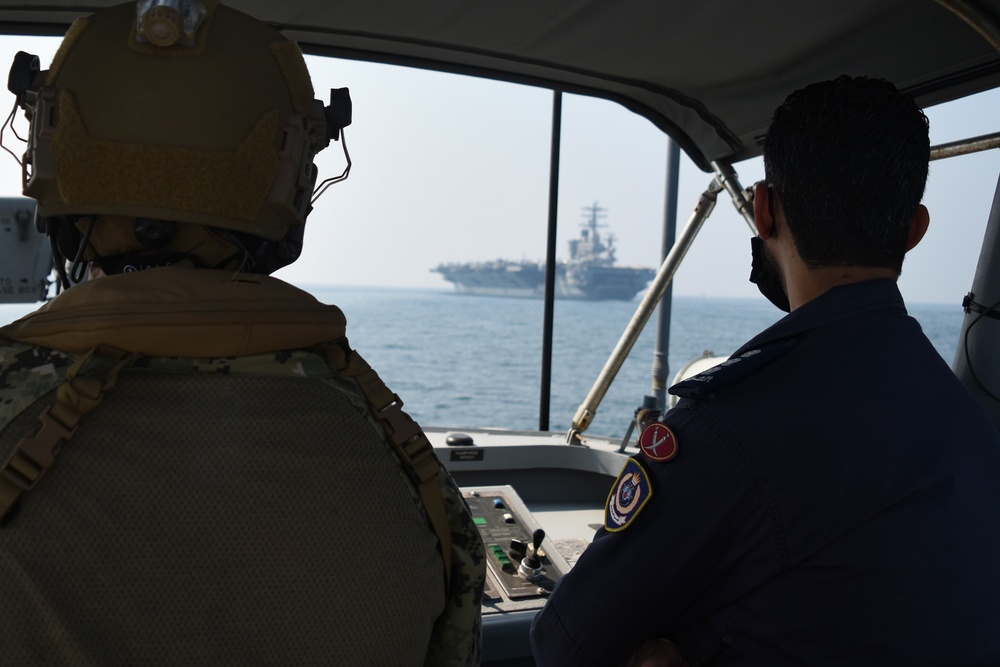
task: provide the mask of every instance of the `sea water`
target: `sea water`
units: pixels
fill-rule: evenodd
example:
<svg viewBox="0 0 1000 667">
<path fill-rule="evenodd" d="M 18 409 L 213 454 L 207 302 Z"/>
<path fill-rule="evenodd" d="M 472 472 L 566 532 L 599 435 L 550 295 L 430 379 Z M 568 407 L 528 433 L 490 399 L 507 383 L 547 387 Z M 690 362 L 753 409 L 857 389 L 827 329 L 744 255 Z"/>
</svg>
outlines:
<svg viewBox="0 0 1000 667">
<path fill-rule="evenodd" d="M 537 430 L 540 423 L 543 304 L 542 300 L 460 295 L 449 291 L 409 289 L 315 286 L 307 287 L 319 300 L 340 306 L 347 316 L 349 340 L 405 403 L 405 409 L 423 425 L 465 428 L 482 427 Z M 640 302 L 557 300 L 555 304 L 549 427 L 553 431 L 567 431 L 578 407 L 583 403 Z M 674 297 L 668 361 L 668 384 L 683 365 L 707 351 L 724 357 L 783 315 L 763 299 L 739 299 Z M 653 315 L 597 410 L 589 434 L 623 437 L 635 412 L 651 389 L 657 314 Z M 944 359 L 952 363 L 964 315 L 960 306 L 910 304 L 908 308 Z M 38 307 L 34 304 L 0 304 L 0 322 L 7 323 Z"/>
<path fill-rule="evenodd" d="M 540 421 L 543 308 L 542 300 L 464 295 L 444 291 L 367 288 L 326 288 L 311 289 L 322 301 L 339 305 L 347 313 L 349 340 L 378 371 L 385 382 L 405 400 L 407 410 L 424 426 L 495 427 L 523 430 L 538 430 Z M 566 431 L 635 313 L 639 302 L 555 300 L 549 429 Z M 764 299 L 741 299 L 674 297 L 673 302 L 668 363 L 668 385 L 683 365 L 706 352 L 725 357 L 784 315 Z M 598 408 L 589 433 L 622 437 L 646 394 L 651 394 L 656 325 L 654 313 Z M 964 315 L 960 306 L 916 304 L 908 307 L 944 359 L 951 365 Z"/>
</svg>

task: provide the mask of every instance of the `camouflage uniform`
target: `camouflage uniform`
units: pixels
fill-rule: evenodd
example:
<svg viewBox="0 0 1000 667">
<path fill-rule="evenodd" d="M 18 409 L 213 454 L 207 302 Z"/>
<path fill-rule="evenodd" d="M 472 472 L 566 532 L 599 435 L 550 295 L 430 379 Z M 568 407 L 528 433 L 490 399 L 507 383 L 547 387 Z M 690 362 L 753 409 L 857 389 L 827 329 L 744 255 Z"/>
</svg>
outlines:
<svg viewBox="0 0 1000 667">
<path fill-rule="evenodd" d="M 178 9 L 158 3 L 125 3 L 76 20 L 51 64 L 16 94 L 31 125 L 22 192 L 37 200 L 39 227 L 52 237 L 61 284 L 69 288 L 89 260 L 109 276 L 75 285 L 37 312 L 1 330 L 0 380 L 0 508 L 10 520 L 0 533 L 0 651 L 4 664 L 124 664 L 465 665 L 478 663 L 485 556 L 469 512 L 425 437 L 370 368 L 353 352 L 330 357 L 346 344 L 343 313 L 268 275 L 298 258 L 318 176 L 314 158 L 351 123 L 346 88 L 332 95 L 329 107 L 316 97 L 300 48 L 272 27 L 213 0 Z M 48 472 L 51 450 L 72 431 Z"/>
<path fill-rule="evenodd" d="M 375 664 L 475 665 L 480 654 L 480 604 L 485 574 L 484 548 L 459 490 L 443 467 L 436 476 L 451 531 L 451 583 L 445 596 L 441 589 L 441 564 L 398 566 L 397 560 L 418 559 L 439 549 L 413 482 L 396 460 L 394 480 L 381 480 L 366 465 L 388 436 L 355 380 L 336 373 L 321 355 L 303 349 L 220 357 L 142 355 L 118 376 L 118 385 L 106 393 L 102 404 L 86 416 L 38 487 L 23 495 L 21 508 L 0 532 L 0 593 L 13 603 L 0 612 L 0 649 L 14 660 L 64 662 L 77 664 L 210 662 L 214 663 Z M 35 321 L 0 329 L 0 335 L 29 340 L 0 346 L 0 455 L 7 457 L 20 438 L 30 433 L 81 352 L 62 352 L 37 344 L 40 325 L 74 309 L 54 307 Z M 221 409 L 243 403 L 226 395 L 233 387 L 254 386 L 264 408 L 252 406 L 246 441 L 257 443 L 252 451 L 236 450 L 248 460 L 211 451 L 214 438 L 224 441 L 242 426 L 224 418 L 203 426 L 178 414 L 212 401 Z M 280 505 L 299 483 L 288 471 L 334 468 L 323 451 L 283 442 L 301 431 L 303 442 L 315 439 L 306 423 L 317 419 L 326 430 L 326 452 L 342 466 L 356 471 L 325 494 L 295 500 L 288 506 L 314 508 L 318 519 Z M 381 628 L 379 618 L 366 618 L 368 637 L 339 637 L 333 599 L 362 599 L 373 596 L 369 610 L 401 606 L 397 628 Z M 404 510 L 389 495 L 399 489 L 423 518 L 421 530 L 407 538 L 407 526 L 386 528 L 399 542 L 378 544 L 379 527 Z M 262 561 L 241 566 L 239 560 L 257 558 L 256 549 L 240 544 L 234 563 L 219 564 L 212 556 L 239 541 L 243 529 L 229 527 L 233 516 L 248 515 Z M 131 420 L 129 415 L 148 406 L 161 390 L 174 401 L 158 411 L 171 413 L 166 420 L 151 412 Z M 166 481 L 174 455 L 188 467 L 180 493 Z M 133 516 L 161 521 L 141 535 L 121 535 L 117 526 L 132 526 Z M 107 554 L 87 560 L 95 538 L 126 554 L 119 563 Z M 411 634 L 398 640 L 401 646 L 425 645 L 425 654 L 405 657 L 391 652 L 400 628 Z M 84 577 L 66 577 L 64 549 L 73 548 Z M 270 438 L 280 441 L 277 456 L 287 455 L 289 462 L 257 459 L 276 455 L 257 452 Z M 108 363 L 97 357 L 83 365 L 81 375 L 98 374 Z M 257 276 L 252 280 L 282 295 L 294 289 Z M 304 495 L 323 490 L 323 477 L 301 482 Z M 132 455 L 148 461 L 153 473 L 119 462 Z M 304 402 L 316 392 L 341 398 L 322 406 Z M 329 522 L 348 528 L 321 533 L 324 515 L 342 514 Z M 409 586 L 416 572 L 425 584 L 394 597 L 392 592 Z M 150 555 L 147 547 L 166 536 L 172 545 Z M 104 634 L 109 617 L 123 617 L 120 630 Z M 379 589 L 382 570 L 411 569 L 384 575 L 392 590 Z M 207 442 L 191 453 L 183 449 L 200 436 Z M 107 344 L 126 343 L 105 332 L 96 334 Z M 265 621 L 255 621 L 255 604 L 267 610 Z M 189 567 L 177 570 L 172 558 L 190 559 Z M 249 580 L 258 588 L 234 599 Z M 293 633 L 296 639 L 292 653 L 282 640 Z M 270 403 L 280 403 L 274 415 L 261 413 Z M 289 572 L 276 571 L 285 560 L 296 564 Z M 175 427 L 164 439 L 161 427 L 172 420 Z M 421 609 L 436 611 L 421 626 Z M 364 431 L 369 442 L 356 442 L 352 434 Z M 207 624 L 206 637 L 197 637 L 198 627 Z M 326 562 L 314 562 L 316 553 L 327 554 Z M 384 489 L 375 496 L 365 494 L 370 487 Z M 260 622 L 273 631 L 261 637 Z M 119 480 L 124 497 L 114 498 Z M 187 538 L 192 544 L 169 551 Z M 341 488 L 361 477 L 360 486 Z M 304 539 L 307 553 L 296 551 Z"/>
</svg>

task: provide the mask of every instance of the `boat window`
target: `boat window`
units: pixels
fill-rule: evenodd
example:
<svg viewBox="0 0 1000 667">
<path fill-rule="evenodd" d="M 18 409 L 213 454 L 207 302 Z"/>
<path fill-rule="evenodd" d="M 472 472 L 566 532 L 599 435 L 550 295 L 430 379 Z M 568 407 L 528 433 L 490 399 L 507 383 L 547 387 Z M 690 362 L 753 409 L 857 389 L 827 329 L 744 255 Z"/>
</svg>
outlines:
<svg viewBox="0 0 1000 667">
<path fill-rule="evenodd" d="M 302 258 L 276 275 L 345 308 L 353 341 L 423 424 L 537 428 L 543 301 L 459 296 L 435 267 L 445 263 L 543 261 L 546 250 L 552 91 L 392 66 L 307 57 L 319 98 L 331 88 L 350 87 L 355 121 L 344 132 L 355 163 L 350 179 L 325 193 L 310 216 Z M 564 94 L 556 257 L 567 260 L 587 211 L 595 203 L 606 212 L 600 234 L 613 234 L 617 265 L 655 268 L 660 260 L 667 140 L 651 123 L 610 101 Z M 747 279 L 750 264 L 749 231 L 724 194 L 676 276 L 670 375 L 706 348 L 724 356 L 780 313 L 770 310 Z M 927 238 L 905 263 L 901 287 L 910 304 L 943 304 L 954 311 L 954 335 L 946 323 L 939 350 L 950 363 L 961 320 L 960 301 L 970 286 L 1000 166 L 1000 153 L 994 151 L 933 163 L 925 200 L 933 217 Z M 564 300 L 556 300 L 550 429 L 565 430 L 639 302 Z M 622 435 L 632 412 L 650 388 L 654 318 L 598 412 L 591 434 Z M 992 131 L 1000 91 L 930 109 L 933 144 Z M 682 156 L 677 228 L 682 227 L 712 177 Z M 49 64 L 58 39 L 0 38 L 0 62 L 9 63 L 17 50 L 29 50 Z M 0 157 L 0 197 L 20 194 L 19 166 L 7 155 Z M 329 149 L 320 158 L 321 177 L 343 171 L 343 152 Z M 734 165 L 744 186 L 764 177 L 760 159 Z M 0 317 L 7 322 L 32 307 L 0 306 Z M 5 144 L 19 153 L 18 143 L 5 135 Z"/>
</svg>

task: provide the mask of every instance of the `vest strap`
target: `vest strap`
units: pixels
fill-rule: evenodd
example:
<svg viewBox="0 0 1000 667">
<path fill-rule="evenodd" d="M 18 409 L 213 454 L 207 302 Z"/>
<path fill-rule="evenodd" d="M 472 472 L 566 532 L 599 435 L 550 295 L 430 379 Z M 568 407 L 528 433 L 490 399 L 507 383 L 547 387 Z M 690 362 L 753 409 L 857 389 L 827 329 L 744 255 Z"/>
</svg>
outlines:
<svg viewBox="0 0 1000 667">
<path fill-rule="evenodd" d="M 441 467 L 430 442 L 418 424 L 402 409 L 403 401 L 387 387 L 371 366 L 351 347 L 345 338 L 315 346 L 314 350 L 323 356 L 334 370 L 343 376 L 354 379 L 376 418 L 383 423 L 392 446 L 417 489 L 434 531 L 439 540 L 444 564 L 446 591 L 451 580 L 452 549 L 451 530 L 444 504 L 444 499 L 436 480 Z"/>
<path fill-rule="evenodd" d="M 138 355 L 113 348 L 101 346 L 94 348 L 74 362 L 67 370 L 65 380 L 56 388 L 56 401 L 45 409 L 39 417 L 40 424 L 36 432 L 23 438 L 0 470 L 0 525 L 4 525 L 12 516 L 12 510 L 23 492 L 31 490 L 48 469 L 54 464 L 56 456 L 64 443 L 73 436 L 82 417 L 99 405 L 105 392 L 113 387 L 121 369 L 133 363 Z M 96 369 L 97 375 L 85 375 L 82 371 Z"/>
</svg>

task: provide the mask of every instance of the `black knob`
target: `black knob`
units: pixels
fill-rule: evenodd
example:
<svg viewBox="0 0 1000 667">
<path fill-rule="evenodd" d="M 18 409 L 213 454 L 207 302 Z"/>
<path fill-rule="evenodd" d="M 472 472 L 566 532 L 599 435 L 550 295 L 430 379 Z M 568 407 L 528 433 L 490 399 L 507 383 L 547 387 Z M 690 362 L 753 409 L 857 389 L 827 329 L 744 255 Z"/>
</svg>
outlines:
<svg viewBox="0 0 1000 667">
<path fill-rule="evenodd" d="M 536 551 L 540 548 L 541 544 L 544 539 L 545 535 L 545 531 L 540 528 L 534 531 L 532 535 L 532 545 L 534 550 Z"/>
<path fill-rule="evenodd" d="M 533 569 L 537 569 L 541 567 L 541 563 L 538 555 L 543 539 L 544 541 L 545 534 L 544 530 L 539 528 L 534 531 L 532 535 L 532 550 L 525 560 L 527 566 Z"/>
</svg>

